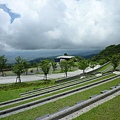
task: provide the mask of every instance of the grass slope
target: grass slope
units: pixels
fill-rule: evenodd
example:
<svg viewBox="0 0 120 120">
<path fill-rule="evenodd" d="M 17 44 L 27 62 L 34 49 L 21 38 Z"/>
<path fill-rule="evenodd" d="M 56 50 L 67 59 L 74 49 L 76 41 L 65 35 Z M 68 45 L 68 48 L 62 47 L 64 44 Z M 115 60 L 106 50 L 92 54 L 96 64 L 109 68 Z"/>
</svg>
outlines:
<svg viewBox="0 0 120 120">
<path fill-rule="evenodd" d="M 110 89 L 110 87 L 116 85 L 120 83 L 120 78 L 117 79 L 112 81 L 111 81 L 102 85 L 99 85 L 99 88 L 98 86 L 82 92 L 80 93 L 75 94 L 62 99 L 60 99 L 56 101 L 46 104 L 40 106 L 26 111 L 13 115 L 3 118 L 0 119 L 3 120 L 32 120 L 36 118 L 44 115 L 49 113 L 50 114 L 51 114 L 67 106 L 72 106 L 77 102 L 81 100 L 85 100 L 90 98 L 89 97 L 95 94 L 100 94 L 101 91 L 106 89 Z"/>
<path fill-rule="evenodd" d="M 6 107 L 1 107 L 0 110 L 3 110 L 8 108 L 13 107 L 24 104 L 30 102 L 37 100 L 41 100 L 40 99 L 50 96 L 49 97 L 53 95 L 60 94 L 58 93 L 66 92 L 66 91 L 75 89 L 80 87 L 83 86 L 96 82 L 102 80 L 106 78 L 108 78 L 112 76 L 114 76 L 114 74 L 112 74 L 98 79 L 96 80 L 91 81 L 78 85 L 77 85 L 73 87 L 67 88 L 63 90 L 61 90 L 48 94 L 44 95 L 39 97 L 39 95 L 37 98 L 33 98 L 29 100 L 24 101 L 10 105 L 4 106 Z"/>
<path fill-rule="evenodd" d="M 101 105 L 100 105 L 97 107 L 82 115 L 74 119 L 75 120 L 120 120 L 120 102 L 119 104 L 120 100 L 120 95 L 111 100 Z"/>
</svg>

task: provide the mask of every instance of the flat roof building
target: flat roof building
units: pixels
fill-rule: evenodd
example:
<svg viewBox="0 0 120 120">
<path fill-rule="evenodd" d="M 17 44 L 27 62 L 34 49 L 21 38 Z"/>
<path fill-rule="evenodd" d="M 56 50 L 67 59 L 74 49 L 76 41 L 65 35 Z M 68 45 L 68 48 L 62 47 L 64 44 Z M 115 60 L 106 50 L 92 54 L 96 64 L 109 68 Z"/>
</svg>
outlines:
<svg viewBox="0 0 120 120">
<path fill-rule="evenodd" d="M 58 56 L 55 60 L 55 62 L 60 62 L 64 60 L 68 60 L 76 56 Z"/>
</svg>

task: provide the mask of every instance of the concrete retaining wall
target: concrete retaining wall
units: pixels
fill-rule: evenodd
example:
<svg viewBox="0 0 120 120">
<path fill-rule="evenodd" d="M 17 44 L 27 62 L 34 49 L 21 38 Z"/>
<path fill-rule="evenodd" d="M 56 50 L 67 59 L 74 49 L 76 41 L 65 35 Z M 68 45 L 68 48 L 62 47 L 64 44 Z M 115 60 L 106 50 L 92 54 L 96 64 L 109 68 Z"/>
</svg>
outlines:
<svg viewBox="0 0 120 120">
<path fill-rule="evenodd" d="M 115 86 L 114 89 L 106 91 L 105 93 L 98 95 L 92 95 L 95 97 L 89 97 L 91 98 L 87 100 L 74 105 L 75 106 L 69 107 L 66 109 L 62 111 L 59 111 L 54 114 L 52 114 L 43 119 L 39 118 L 35 119 L 36 120 L 57 120 L 62 118 L 75 112 L 88 106 L 100 100 L 113 94 L 116 92 L 118 92 L 120 89 L 120 84 L 119 86 Z"/>
</svg>

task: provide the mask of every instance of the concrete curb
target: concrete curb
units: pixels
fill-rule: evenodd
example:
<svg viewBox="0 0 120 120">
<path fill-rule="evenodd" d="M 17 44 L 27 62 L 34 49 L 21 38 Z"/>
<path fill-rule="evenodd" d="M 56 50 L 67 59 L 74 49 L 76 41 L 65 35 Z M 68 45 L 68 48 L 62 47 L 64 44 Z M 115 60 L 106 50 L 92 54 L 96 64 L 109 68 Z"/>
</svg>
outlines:
<svg viewBox="0 0 120 120">
<path fill-rule="evenodd" d="M 34 120 L 57 120 L 69 115 L 75 112 L 88 106 L 96 102 L 109 96 L 119 91 L 120 90 L 120 86 L 115 86 L 117 87 L 111 90 L 106 91 L 104 94 L 96 95 L 93 97 L 89 97 L 91 98 L 87 100 L 74 105 L 75 106 L 69 107 L 66 109 L 61 110 L 63 111 L 59 111 L 55 113 L 41 119 L 42 118 L 38 118 Z"/>
</svg>

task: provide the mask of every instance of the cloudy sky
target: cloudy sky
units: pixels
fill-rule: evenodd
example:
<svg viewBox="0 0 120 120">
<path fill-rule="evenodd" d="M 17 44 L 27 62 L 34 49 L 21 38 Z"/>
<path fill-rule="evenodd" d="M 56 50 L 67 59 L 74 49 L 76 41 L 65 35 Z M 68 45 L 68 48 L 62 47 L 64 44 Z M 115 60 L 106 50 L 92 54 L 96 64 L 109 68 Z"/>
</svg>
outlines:
<svg viewBox="0 0 120 120">
<path fill-rule="evenodd" d="M 47 49 L 77 49 L 103 48 L 111 44 L 120 44 L 120 0 L 0 0 L 0 51 L 19 50 L 24 50 Z"/>
</svg>

